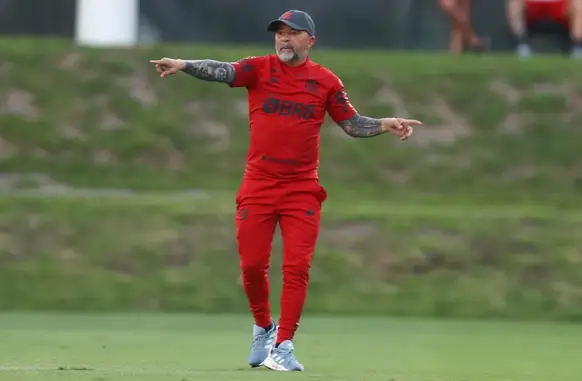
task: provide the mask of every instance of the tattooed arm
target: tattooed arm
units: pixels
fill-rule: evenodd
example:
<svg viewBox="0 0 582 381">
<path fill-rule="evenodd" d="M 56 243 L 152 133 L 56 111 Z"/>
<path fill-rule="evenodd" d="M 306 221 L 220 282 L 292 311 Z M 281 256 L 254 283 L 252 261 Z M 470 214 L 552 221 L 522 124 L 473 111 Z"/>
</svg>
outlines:
<svg viewBox="0 0 582 381">
<path fill-rule="evenodd" d="M 360 115 L 352 105 L 348 98 L 341 82 L 338 77 L 333 77 L 337 82 L 336 87 L 331 90 L 327 102 L 327 110 L 331 117 L 343 130 L 347 135 L 357 138 L 364 138 L 377 136 L 385 132 L 382 119 L 372 118 Z"/>
<path fill-rule="evenodd" d="M 397 118 L 382 118 L 378 119 L 360 115 L 349 101 L 341 83 L 338 78 L 338 87 L 328 99 L 328 103 L 327 110 L 332 118 L 343 130 L 347 134 L 355 138 L 367 138 L 377 136 L 381 134 L 389 132 L 399 136 L 401 140 L 407 140 L 412 134 L 413 130 L 411 126 L 423 124 L 420 121 Z"/>
<path fill-rule="evenodd" d="M 361 116 L 356 112 L 354 116 L 346 120 L 338 122 L 338 125 L 349 135 L 355 138 L 367 138 L 372 137 L 389 132 L 400 137 L 400 140 L 406 140 L 412 135 L 413 131 L 412 126 L 422 125 L 421 121 L 399 118 L 384 118 L 378 119 L 362 116 Z"/>
<path fill-rule="evenodd" d="M 236 74 L 235 67 L 230 63 L 206 59 L 207 60 L 198 60 L 184 61 L 184 67 L 182 71 L 190 75 L 205 81 L 220 82 L 230 84 L 234 83 Z"/>
<path fill-rule="evenodd" d="M 373 137 L 381 134 L 385 132 L 382 125 L 382 119 L 377 119 L 364 116 L 360 116 L 357 112 L 354 116 L 346 120 L 338 122 L 338 124 L 343 130 L 347 134 L 353 137 L 358 138 L 362 138 Z"/>
<path fill-rule="evenodd" d="M 232 87 L 245 87 L 249 88 L 255 85 L 258 75 L 262 68 L 262 66 L 267 60 L 269 56 L 255 57 L 250 56 L 232 63 L 213 60 L 209 59 L 199 60 L 188 60 L 176 59 L 165 57 L 161 59 L 153 60 L 149 62 L 155 65 L 156 70 L 160 75 L 163 78 L 181 71 L 199 79 L 207 81 L 225 83 Z"/>
</svg>

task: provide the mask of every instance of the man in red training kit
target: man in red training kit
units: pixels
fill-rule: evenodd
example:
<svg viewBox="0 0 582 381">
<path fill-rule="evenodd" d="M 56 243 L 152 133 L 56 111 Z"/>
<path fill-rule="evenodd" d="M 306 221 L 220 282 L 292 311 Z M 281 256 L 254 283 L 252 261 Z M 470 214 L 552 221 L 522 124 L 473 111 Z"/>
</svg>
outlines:
<svg viewBox="0 0 582 381">
<path fill-rule="evenodd" d="M 395 118 L 377 119 L 359 115 L 347 99 L 342 82 L 329 70 L 310 60 L 308 54 L 315 43 L 315 26 L 310 16 L 303 11 L 290 10 L 269 24 L 268 31 L 275 32 L 276 54 L 245 58 L 235 63 L 221 62 L 207 59 L 190 61 L 166 58 L 151 61 L 162 77 L 182 71 L 202 80 L 226 83 L 232 87 L 247 87 L 250 121 L 250 145 L 243 180 L 237 195 L 236 231 L 243 284 L 255 322 L 249 364 L 254 367 L 263 365 L 271 369 L 281 371 L 303 371 L 303 366 L 295 359 L 292 340 L 298 327 L 307 293 L 310 265 L 319 231 L 321 206 L 326 198 L 326 192 L 318 180 L 320 130 L 327 112 L 336 123 L 349 135 L 358 138 L 371 137 L 390 132 L 405 140 L 412 136 L 412 125 L 420 125 L 420 121 Z M 278 327 L 270 315 L 268 271 L 274 231 L 277 223 L 280 224 L 284 246 L 283 259 L 283 288 L 281 298 L 281 314 Z"/>
</svg>

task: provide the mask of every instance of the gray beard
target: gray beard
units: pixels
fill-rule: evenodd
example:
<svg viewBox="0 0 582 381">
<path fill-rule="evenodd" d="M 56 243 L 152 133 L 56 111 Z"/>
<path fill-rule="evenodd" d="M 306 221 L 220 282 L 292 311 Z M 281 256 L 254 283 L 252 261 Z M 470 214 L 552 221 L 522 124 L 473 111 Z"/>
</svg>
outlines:
<svg viewBox="0 0 582 381">
<path fill-rule="evenodd" d="M 282 52 L 278 52 L 278 56 L 282 62 L 288 62 L 299 59 L 299 58 L 298 54 L 294 52 L 292 53 Z"/>
</svg>

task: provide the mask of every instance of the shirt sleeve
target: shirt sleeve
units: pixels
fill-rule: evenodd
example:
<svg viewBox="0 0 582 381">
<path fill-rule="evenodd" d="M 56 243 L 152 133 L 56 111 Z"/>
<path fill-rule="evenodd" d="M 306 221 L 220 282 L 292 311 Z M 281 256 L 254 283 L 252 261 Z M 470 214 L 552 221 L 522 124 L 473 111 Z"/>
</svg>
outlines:
<svg viewBox="0 0 582 381">
<path fill-rule="evenodd" d="M 327 104 L 327 112 L 335 123 L 338 123 L 349 119 L 356 115 L 357 112 L 350 102 L 345 91 L 342 81 L 337 77 L 333 75 L 333 84 L 328 95 Z"/>
<path fill-rule="evenodd" d="M 233 87 L 252 87 L 256 82 L 260 72 L 264 61 L 263 57 L 257 57 L 251 56 L 239 60 L 233 63 L 235 70 L 235 78 L 234 82 L 229 86 Z"/>
</svg>

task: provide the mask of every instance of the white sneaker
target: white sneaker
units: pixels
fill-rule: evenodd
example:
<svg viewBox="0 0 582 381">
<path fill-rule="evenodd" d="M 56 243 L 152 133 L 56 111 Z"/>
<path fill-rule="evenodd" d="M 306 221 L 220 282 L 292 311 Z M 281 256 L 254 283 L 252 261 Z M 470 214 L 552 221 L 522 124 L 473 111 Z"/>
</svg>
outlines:
<svg viewBox="0 0 582 381">
<path fill-rule="evenodd" d="M 304 371 L 303 365 L 298 362 L 295 358 L 294 353 L 294 348 L 292 343 L 289 339 L 279 344 L 279 346 L 272 348 L 268 356 L 263 365 L 268 368 L 272 370 L 279 371 Z"/>
</svg>

